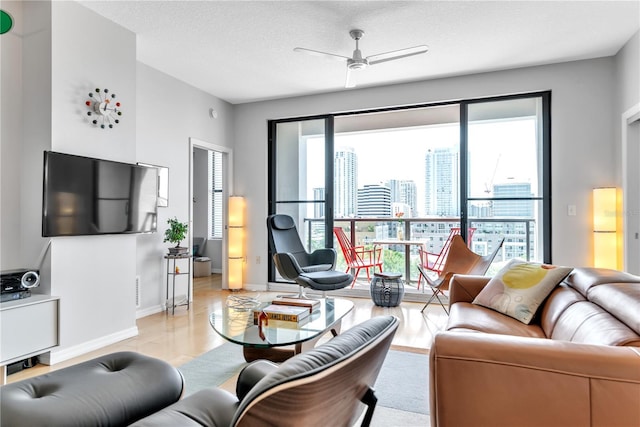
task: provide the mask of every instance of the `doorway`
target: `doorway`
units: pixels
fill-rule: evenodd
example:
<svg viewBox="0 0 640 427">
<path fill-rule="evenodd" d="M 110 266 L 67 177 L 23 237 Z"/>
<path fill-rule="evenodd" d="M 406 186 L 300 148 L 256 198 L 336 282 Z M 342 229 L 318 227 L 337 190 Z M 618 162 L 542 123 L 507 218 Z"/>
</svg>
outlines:
<svg viewBox="0 0 640 427">
<path fill-rule="evenodd" d="M 190 181 L 189 189 L 191 202 L 189 206 L 189 228 L 192 241 L 196 238 L 204 238 L 204 248 L 200 256 L 208 257 L 211 261 L 211 273 L 222 273 L 222 289 L 228 289 L 227 242 L 227 200 L 232 191 L 232 150 L 226 147 L 213 144 L 194 138 L 190 138 Z"/>
</svg>

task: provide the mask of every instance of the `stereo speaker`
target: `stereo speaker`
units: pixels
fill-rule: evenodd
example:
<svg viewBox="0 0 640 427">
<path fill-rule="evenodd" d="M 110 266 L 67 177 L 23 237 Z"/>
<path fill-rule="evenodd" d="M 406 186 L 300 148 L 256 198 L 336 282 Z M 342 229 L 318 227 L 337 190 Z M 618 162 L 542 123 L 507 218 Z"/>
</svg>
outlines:
<svg viewBox="0 0 640 427">
<path fill-rule="evenodd" d="M 35 271 L 28 271 L 23 274 L 23 275 L 21 279 L 21 284 L 23 287 L 28 289 L 33 288 L 38 286 L 40 281 L 39 274 Z"/>
</svg>

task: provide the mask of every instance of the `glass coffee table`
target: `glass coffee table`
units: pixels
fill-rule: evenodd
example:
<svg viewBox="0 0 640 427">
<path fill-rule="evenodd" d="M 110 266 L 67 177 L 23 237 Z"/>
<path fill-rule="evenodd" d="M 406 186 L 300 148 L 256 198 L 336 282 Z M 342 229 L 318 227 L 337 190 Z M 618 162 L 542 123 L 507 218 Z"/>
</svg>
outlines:
<svg viewBox="0 0 640 427">
<path fill-rule="evenodd" d="M 254 324 L 253 312 L 270 304 L 270 302 L 264 302 L 254 308 L 225 306 L 222 311 L 212 313 L 209 318 L 210 324 L 217 333 L 229 341 L 243 346 L 243 351 L 246 362 L 258 359 L 266 359 L 278 362 L 314 347 L 317 341 L 329 331 L 336 335 L 340 332 L 342 318 L 353 309 L 353 302 L 345 299 L 335 298 L 318 298 L 321 302 L 319 307 L 306 319 L 302 323 L 269 320 L 268 325 L 264 325 L 260 328 Z M 293 345 L 293 349 L 281 348 Z"/>
</svg>

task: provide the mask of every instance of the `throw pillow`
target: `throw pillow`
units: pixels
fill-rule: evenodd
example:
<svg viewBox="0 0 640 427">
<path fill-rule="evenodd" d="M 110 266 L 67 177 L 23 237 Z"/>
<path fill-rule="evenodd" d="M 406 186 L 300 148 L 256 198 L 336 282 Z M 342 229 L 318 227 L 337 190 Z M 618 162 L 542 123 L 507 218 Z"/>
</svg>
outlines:
<svg viewBox="0 0 640 427">
<path fill-rule="evenodd" d="M 529 262 L 513 259 L 493 277 L 475 299 L 473 303 L 492 309 L 511 317 L 525 324 L 529 324 L 541 304 L 550 293 L 572 270 L 572 268 Z"/>
</svg>

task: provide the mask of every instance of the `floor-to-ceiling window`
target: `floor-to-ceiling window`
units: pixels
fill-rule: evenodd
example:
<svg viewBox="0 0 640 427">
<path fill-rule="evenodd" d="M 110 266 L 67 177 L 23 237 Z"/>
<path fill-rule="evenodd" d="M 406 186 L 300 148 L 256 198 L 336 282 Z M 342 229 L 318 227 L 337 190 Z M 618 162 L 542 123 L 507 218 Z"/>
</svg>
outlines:
<svg viewBox="0 0 640 427">
<path fill-rule="evenodd" d="M 520 259 L 550 262 L 550 154 L 548 117 L 549 109 L 549 93 L 532 96 L 515 96 L 462 103 L 466 118 L 461 139 L 467 167 L 465 168 L 466 178 L 463 183 L 462 198 L 463 217 L 468 226 L 475 230 L 471 246 L 476 252 L 485 254 L 490 252 L 492 243 L 498 238 L 505 238 L 501 254 L 504 259 L 520 258 Z"/>
<path fill-rule="evenodd" d="M 326 138 L 327 133 L 332 135 L 332 117 L 269 122 L 269 186 L 268 193 L 269 213 L 287 214 L 293 218 L 303 241 L 309 251 L 319 248 L 330 247 L 333 241 L 329 241 L 331 234 L 327 232 L 329 225 L 324 220 L 332 217 L 332 186 L 333 180 L 327 172 L 326 151 L 332 151 L 330 138 Z M 269 264 L 269 281 L 280 279 L 272 263 Z"/>
<path fill-rule="evenodd" d="M 343 228 L 354 244 L 370 248 L 378 241 L 396 238 L 402 232 L 403 238 L 418 242 L 429 252 L 436 253 L 441 250 L 452 230 L 458 228 L 474 251 L 482 254 L 490 252 L 502 236 L 507 241 L 496 263 L 515 257 L 544 261 L 550 261 L 548 149 L 549 140 L 548 93 L 439 104 L 270 122 L 270 213 L 287 213 L 293 216 L 309 249 L 321 246 L 332 246 L 331 231 L 334 226 Z M 418 246 L 384 245 L 384 270 L 408 272 L 409 289 L 416 284 L 417 274 L 413 265 L 418 262 Z M 338 246 L 338 269 L 347 266 Z"/>
</svg>

